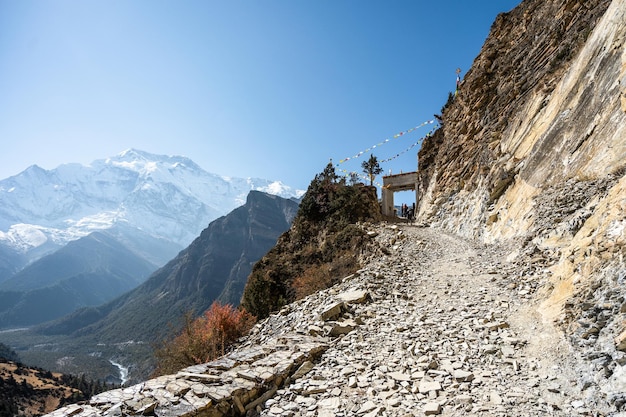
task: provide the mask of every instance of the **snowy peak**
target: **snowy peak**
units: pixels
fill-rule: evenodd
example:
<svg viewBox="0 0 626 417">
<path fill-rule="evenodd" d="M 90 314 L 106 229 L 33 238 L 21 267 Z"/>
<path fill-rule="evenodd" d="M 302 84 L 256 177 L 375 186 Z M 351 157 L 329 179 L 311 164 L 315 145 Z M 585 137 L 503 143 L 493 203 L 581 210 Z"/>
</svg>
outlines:
<svg viewBox="0 0 626 417">
<path fill-rule="evenodd" d="M 127 230 L 134 228 L 155 237 L 168 240 L 184 248 L 213 220 L 244 204 L 250 190 L 258 190 L 286 198 L 300 197 L 304 191 L 295 190 L 280 182 L 260 179 L 227 177 L 207 172 L 187 157 L 158 155 L 135 149 L 128 149 L 112 157 L 96 160 L 87 166 L 74 163 L 63 164 L 53 170 L 46 170 L 34 165 L 17 175 L 0 181 L 0 244 L 25 252 L 33 248 L 52 242 L 57 246 L 86 235 L 94 231 L 107 229 L 122 222 Z"/>
<path fill-rule="evenodd" d="M 131 148 L 122 152 L 115 156 L 102 161 L 95 161 L 95 163 L 102 162 L 107 165 L 124 168 L 136 172 L 141 175 L 147 175 L 162 170 L 170 171 L 175 170 L 204 171 L 189 158 L 182 156 L 171 156 L 157 155 Z"/>
</svg>

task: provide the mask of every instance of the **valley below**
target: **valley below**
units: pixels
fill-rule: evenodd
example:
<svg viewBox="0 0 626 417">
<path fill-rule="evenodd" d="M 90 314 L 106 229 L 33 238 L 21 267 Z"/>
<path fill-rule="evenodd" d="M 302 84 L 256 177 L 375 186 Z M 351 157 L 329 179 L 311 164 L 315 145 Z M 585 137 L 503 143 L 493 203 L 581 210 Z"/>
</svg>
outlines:
<svg viewBox="0 0 626 417">
<path fill-rule="evenodd" d="M 245 203 L 227 215 L 213 221 L 190 246 L 148 278 L 143 284 L 104 305 L 80 309 L 65 317 L 36 326 L 5 329 L 0 335 L 0 342 L 14 349 L 25 364 L 65 374 L 84 375 L 87 379 L 98 380 L 111 384 L 132 384 L 146 379 L 153 373 L 156 363 L 153 353 L 160 343 L 181 330 L 186 313 L 201 314 L 216 300 L 237 305 L 246 280 L 254 263 L 272 247 L 281 233 L 287 230 L 299 205 L 294 201 L 252 190 Z"/>
<path fill-rule="evenodd" d="M 131 382 L 137 382 L 147 378 L 152 370 L 152 345 L 148 343 L 131 341 L 109 344 L 99 342 L 89 337 L 73 337 L 60 335 L 50 336 L 38 334 L 31 329 L 17 329 L 0 333 L 0 342 L 14 349 L 23 363 L 55 372 L 77 375 L 84 375 L 87 379 L 103 381 L 108 384 L 120 385 Z"/>
</svg>

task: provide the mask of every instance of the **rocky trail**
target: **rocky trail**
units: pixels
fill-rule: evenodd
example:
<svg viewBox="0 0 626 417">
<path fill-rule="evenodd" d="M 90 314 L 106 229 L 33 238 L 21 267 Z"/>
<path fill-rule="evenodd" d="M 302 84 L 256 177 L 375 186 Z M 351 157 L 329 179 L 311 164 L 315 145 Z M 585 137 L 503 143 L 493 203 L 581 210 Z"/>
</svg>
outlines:
<svg viewBox="0 0 626 417">
<path fill-rule="evenodd" d="M 367 267 L 328 292 L 327 296 L 343 291 L 366 290 L 370 301 L 353 305 L 343 318 L 358 322 L 354 329 L 332 343 L 315 366 L 307 375 L 281 390 L 266 403 L 262 416 L 321 416 L 362 415 L 366 416 L 459 415 L 571 415 L 591 413 L 584 400 L 575 396 L 578 384 L 563 369 L 567 345 L 557 331 L 541 321 L 530 305 L 533 289 L 505 259 L 508 254 L 506 248 L 478 247 L 434 229 L 408 226 L 381 229 L 377 237 L 388 250 L 385 256 L 371 259 Z M 306 311 L 321 302 L 322 293 L 304 301 L 298 311 Z"/>
<path fill-rule="evenodd" d="M 54 412 L 49 416 L 112 416 L 135 415 L 175 416 L 264 416 L 268 417 L 331 416 L 528 416 L 610 415 L 598 405 L 573 362 L 565 337 L 538 316 L 532 303 L 543 272 L 540 261 L 522 262 L 514 247 L 476 245 L 435 229 L 408 225 L 366 225 L 367 232 L 379 245 L 363 261 L 364 268 L 337 285 L 284 307 L 281 311 L 258 323 L 236 349 L 216 361 L 183 369 L 179 373 L 156 378 L 137 385 L 96 395 L 88 403 L 69 406 Z"/>
</svg>

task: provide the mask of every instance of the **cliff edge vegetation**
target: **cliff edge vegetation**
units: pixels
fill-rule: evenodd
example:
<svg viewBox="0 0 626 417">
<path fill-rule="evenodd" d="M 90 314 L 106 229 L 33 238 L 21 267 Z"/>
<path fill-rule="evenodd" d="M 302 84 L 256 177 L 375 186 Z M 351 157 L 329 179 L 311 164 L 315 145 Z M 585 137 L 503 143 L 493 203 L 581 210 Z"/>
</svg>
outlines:
<svg viewBox="0 0 626 417">
<path fill-rule="evenodd" d="M 295 300 L 335 284 L 342 278 L 359 269 L 358 255 L 364 250 L 369 241 L 367 234 L 357 223 L 362 222 L 375 222 L 381 220 L 381 214 L 375 188 L 359 184 L 348 184 L 346 179 L 337 175 L 332 164 L 329 163 L 311 182 L 301 202 L 298 213 L 290 229 L 280 237 L 275 247 L 256 263 L 248 279 L 242 298 L 241 306 L 259 319 L 266 317 L 272 312 Z"/>
</svg>

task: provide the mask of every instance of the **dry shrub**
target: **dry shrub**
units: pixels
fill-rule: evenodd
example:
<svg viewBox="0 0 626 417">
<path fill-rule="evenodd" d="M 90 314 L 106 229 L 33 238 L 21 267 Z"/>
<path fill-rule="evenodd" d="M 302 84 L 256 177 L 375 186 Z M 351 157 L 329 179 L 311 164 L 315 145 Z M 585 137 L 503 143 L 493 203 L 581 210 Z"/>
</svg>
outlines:
<svg viewBox="0 0 626 417">
<path fill-rule="evenodd" d="M 194 320 L 188 312 L 185 317 L 185 325 L 182 332 L 172 340 L 164 342 L 163 346 L 154 352 L 157 359 L 157 365 L 156 376 L 175 372 L 185 367 L 208 362 L 225 354 L 228 348 L 238 339 L 247 333 L 255 322 L 255 318 L 244 310 L 236 309 L 231 305 L 227 304 L 223 305 L 216 301 L 211 306 L 203 315 Z"/>
<path fill-rule="evenodd" d="M 292 284 L 296 299 L 299 299 L 323 289 L 328 288 L 331 284 L 331 276 L 328 270 L 328 265 L 323 264 L 321 265 L 313 265 L 309 267 L 299 276 L 295 278 Z"/>
<path fill-rule="evenodd" d="M 338 253 L 332 261 L 327 263 L 312 265 L 294 279 L 291 285 L 295 299 L 300 299 L 316 292 L 330 287 L 336 284 L 346 276 L 358 269 L 358 264 L 357 260 L 351 252 L 345 251 Z"/>
</svg>

